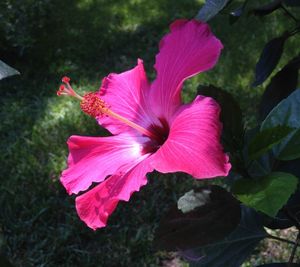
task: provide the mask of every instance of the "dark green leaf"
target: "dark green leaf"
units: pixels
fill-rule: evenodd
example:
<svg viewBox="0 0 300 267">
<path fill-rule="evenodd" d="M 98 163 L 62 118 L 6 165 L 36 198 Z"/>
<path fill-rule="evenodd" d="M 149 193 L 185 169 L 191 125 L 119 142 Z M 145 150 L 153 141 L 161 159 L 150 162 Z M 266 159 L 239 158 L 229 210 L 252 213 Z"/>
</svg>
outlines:
<svg viewBox="0 0 300 267">
<path fill-rule="evenodd" d="M 161 222 L 156 232 L 154 242 L 157 247 L 161 249 L 172 250 L 184 250 L 213 243 L 223 238 L 236 228 L 240 220 L 240 207 L 239 203 L 231 194 L 221 187 L 214 185 L 200 188 L 193 193 L 186 194 L 179 204 L 181 211 L 176 207 L 172 208 Z M 186 209 L 188 202 L 191 202 L 189 209 Z"/>
<path fill-rule="evenodd" d="M 259 113 L 261 120 L 265 119 L 269 112 L 281 101 L 285 98 L 289 96 L 296 88 L 298 83 L 298 71 L 300 67 L 300 56 L 297 56 L 290 61 L 286 66 L 273 77 L 270 83 L 267 87 L 262 97 L 259 109 Z"/>
<path fill-rule="evenodd" d="M 266 44 L 264 48 L 257 64 L 256 63 L 255 76 L 255 80 L 252 85 L 253 86 L 257 86 L 263 83 L 269 76 L 275 68 L 277 65 L 281 57 L 283 50 L 284 44 L 287 38 L 287 34 L 285 34 L 280 37 L 275 38 L 270 41 Z"/>
<path fill-rule="evenodd" d="M 247 207 L 242 206 L 242 215 L 240 223 L 234 231 L 223 240 L 210 245 L 191 250 L 185 251 L 183 252 L 183 256 L 187 258 L 190 262 L 190 267 L 239 267 L 251 253 L 258 243 L 267 236 L 267 234 L 263 227 L 260 217 L 255 211 Z"/>
<path fill-rule="evenodd" d="M 300 129 L 298 129 L 290 138 L 282 148 L 277 156 L 278 159 L 283 160 L 293 160 L 299 158 L 300 158 Z"/>
<path fill-rule="evenodd" d="M 274 172 L 269 175 L 265 177 L 258 179 L 241 179 L 236 182 L 233 188 L 233 192 L 238 199 L 246 205 L 255 209 L 259 211 L 263 212 L 272 217 L 274 217 L 280 209 L 288 200 L 291 195 L 295 192 L 297 185 L 298 181 L 297 177 L 293 176 L 292 174 L 280 172 Z"/>
<path fill-rule="evenodd" d="M 282 0 L 274 0 L 265 5 L 254 9 L 249 12 L 251 14 L 253 14 L 257 16 L 264 16 L 269 14 L 281 7 Z"/>
<path fill-rule="evenodd" d="M 284 229 L 294 226 L 298 227 L 300 224 L 300 190 L 298 189 L 289 199 L 287 203 L 284 206 L 278 213 L 275 218 L 267 220 L 266 221 L 265 225 L 269 228 L 274 229 Z"/>
<path fill-rule="evenodd" d="M 261 130 L 263 130 L 274 127 L 277 125 L 286 125 L 293 128 L 298 129 L 290 134 L 281 142 L 272 149 L 275 156 L 280 159 L 287 160 L 295 159 L 299 157 L 298 149 L 300 149 L 300 141 L 299 139 L 300 135 L 299 130 L 300 132 L 300 90 L 297 89 L 285 99 L 282 101 L 273 109 L 262 123 Z"/>
<path fill-rule="evenodd" d="M 287 126 L 282 126 L 278 125 L 280 126 L 274 126 L 276 127 L 266 129 L 260 132 L 251 140 L 248 151 L 250 160 L 251 159 L 255 159 L 257 158 L 269 150 L 275 145 L 277 144 L 293 131 L 294 129 Z"/>
<path fill-rule="evenodd" d="M 198 88 L 197 94 L 211 97 L 215 99 L 221 107 L 221 113 L 220 118 L 223 124 L 223 129 L 222 138 L 225 150 L 228 151 L 233 152 L 241 148 L 242 144 L 243 134 L 244 133 L 243 124 L 242 113 L 238 103 L 235 100 L 231 94 L 221 89 L 211 85 L 207 86 L 201 86 L 201 84 Z"/>
<path fill-rule="evenodd" d="M 261 130 L 274 127 L 278 125 L 286 125 L 293 128 L 300 128 L 300 90 L 298 89 L 297 89 L 285 99 L 283 100 L 273 109 L 262 123 Z"/>
<path fill-rule="evenodd" d="M 247 0 L 246 2 L 245 0 L 244 5 L 241 6 L 234 10 L 235 11 L 230 12 L 229 20 L 230 24 L 234 24 L 242 15 L 244 11 L 245 7 L 245 3 L 247 3 Z"/>
<path fill-rule="evenodd" d="M 0 59 L 0 80 L 10 76 L 21 74 L 18 71 L 12 68 L 6 64 L 2 61 Z"/>
<path fill-rule="evenodd" d="M 272 170 L 272 164 L 274 161 L 274 157 L 272 157 L 271 153 L 266 153 L 266 154 L 251 162 L 247 169 L 248 173 L 250 176 L 251 177 L 260 177 L 268 175 Z"/>
<path fill-rule="evenodd" d="M 240 17 L 242 14 L 244 9 L 242 5 L 241 7 L 240 7 L 235 10 L 231 12 L 230 13 L 231 16 L 236 17 Z"/>
<path fill-rule="evenodd" d="M 299 7 L 300 5 L 300 1 L 298 0 L 283 0 L 284 4 L 286 4 L 288 6 L 295 7 Z"/>
<path fill-rule="evenodd" d="M 246 167 L 247 165 L 247 170 L 248 176 L 253 177 L 260 177 L 268 175 L 271 171 L 273 162 L 273 158 L 271 154 L 272 153 L 267 153 L 258 158 L 252 161 L 249 157 L 248 148 L 251 142 L 254 138 L 259 132 L 260 128 L 258 125 L 256 128 L 250 129 L 245 132 L 244 139 L 244 144 L 243 159 L 245 162 Z"/>
<path fill-rule="evenodd" d="M 228 1 L 229 0 L 206 0 L 206 1 L 204 5 L 199 11 L 196 17 L 198 20 L 206 22 L 212 18 L 220 12 L 226 5 Z"/>
</svg>

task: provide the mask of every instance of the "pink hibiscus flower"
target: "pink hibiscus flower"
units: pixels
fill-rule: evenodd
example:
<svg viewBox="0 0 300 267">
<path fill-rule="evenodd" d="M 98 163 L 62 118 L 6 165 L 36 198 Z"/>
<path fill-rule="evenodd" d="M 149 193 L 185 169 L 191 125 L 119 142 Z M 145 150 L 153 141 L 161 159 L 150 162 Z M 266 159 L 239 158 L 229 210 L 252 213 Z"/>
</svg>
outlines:
<svg viewBox="0 0 300 267">
<path fill-rule="evenodd" d="M 181 100 L 181 91 L 183 83 L 187 78 L 212 68 L 217 63 L 223 44 L 212 34 L 207 24 L 194 20 L 177 20 L 170 26 L 171 32 L 165 36 L 160 43 L 160 50 L 156 58 L 155 68 L 157 73 L 156 79 L 150 84 L 147 79 L 142 60 L 138 60 L 137 67 L 120 74 L 111 74 L 104 78 L 99 93 L 89 93 L 82 98 L 74 92 L 69 83 L 69 78 L 65 77 L 58 93 L 75 96 L 81 100 L 81 109 L 97 119 L 100 124 L 111 132 L 114 136 L 104 137 L 93 137 L 71 136 L 67 142 L 69 147 L 68 168 L 62 173 L 61 181 L 69 194 L 87 190 L 94 181 L 100 184 L 76 198 L 76 207 L 79 217 L 92 229 L 100 228 L 106 226 L 107 220 L 115 209 L 119 201 L 128 201 L 132 193 L 138 190 L 147 183 L 146 174 L 155 170 L 163 173 L 174 172 L 185 172 L 193 176 L 197 179 L 203 179 L 227 175 L 231 167 L 227 156 L 223 151 L 220 140 L 222 126 L 219 120 L 220 106 L 211 98 L 198 95 L 192 103 L 183 104 Z"/>
</svg>

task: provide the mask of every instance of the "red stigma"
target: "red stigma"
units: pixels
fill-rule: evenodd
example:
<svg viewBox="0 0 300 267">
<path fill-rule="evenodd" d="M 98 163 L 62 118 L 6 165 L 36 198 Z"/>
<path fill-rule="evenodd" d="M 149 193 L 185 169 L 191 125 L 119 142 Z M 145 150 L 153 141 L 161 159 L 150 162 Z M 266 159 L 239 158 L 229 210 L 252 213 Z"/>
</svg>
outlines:
<svg viewBox="0 0 300 267">
<path fill-rule="evenodd" d="M 58 92 L 57 90 L 57 94 L 58 96 L 65 95 L 75 97 L 80 99 L 80 100 L 82 99 L 81 96 L 76 93 L 72 88 L 69 82 L 70 82 L 70 78 L 66 76 L 65 75 L 62 79 L 62 82 L 65 84 L 60 85 Z"/>
<path fill-rule="evenodd" d="M 70 82 L 70 78 L 66 76 L 65 75 L 62 79 L 62 82 L 67 84 L 68 83 Z"/>
</svg>

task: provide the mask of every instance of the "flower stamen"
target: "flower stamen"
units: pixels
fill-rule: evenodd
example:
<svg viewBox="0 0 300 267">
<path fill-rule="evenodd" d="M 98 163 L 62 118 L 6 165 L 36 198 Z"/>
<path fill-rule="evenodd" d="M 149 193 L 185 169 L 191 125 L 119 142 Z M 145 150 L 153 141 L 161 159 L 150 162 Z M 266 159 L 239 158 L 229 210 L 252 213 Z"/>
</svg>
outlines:
<svg viewBox="0 0 300 267">
<path fill-rule="evenodd" d="M 84 95 L 83 97 L 80 105 L 82 110 L 87 114 L 91 116 L 96 118 L 97 117 L 105 115 L 109 116 L 118 120 L 137 130 L 143 134 L 153 139 L 158 138 L 155 134 L 148 130 L 127 119 L 120 115 L 112 111 L 106 103 L 95 93 L 91 92 Z"/>
<path fill-rule="evenodd" d="M 156 140 L 157 136 L 154 133 L 142 127 L 131 121 L 116 113 L 112 111 L 106 103 L 100 98 L 98 94 L 91 92 L 86 94 L 82 97 L 74 91 L 70 84 L 70 78 L 66 76 L 62 78 L 63 84 L 61 84 L 57 93 L 58 96 L 65 95 L 75 97 L 81 101 L 80 106 L 83 112 L 95 118 L 105 115 L 109 116 L 118 120 L 139 131 L 144 135 Z"/>
</svg>

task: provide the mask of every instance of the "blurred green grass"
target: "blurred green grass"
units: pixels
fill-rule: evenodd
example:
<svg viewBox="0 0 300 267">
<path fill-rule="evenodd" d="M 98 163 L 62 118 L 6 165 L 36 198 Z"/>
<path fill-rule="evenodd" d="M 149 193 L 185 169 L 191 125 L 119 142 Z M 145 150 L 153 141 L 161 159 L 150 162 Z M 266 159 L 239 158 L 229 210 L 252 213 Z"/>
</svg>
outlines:
<svg viewBox="0 0 300 267">
<path fill-rule="evenodd" d="M 1 250 L 15 266 L 162 266 L 168 254 L 155 250 L 152 245 L 154 231 L 160 219 L 169 206 L 175 203 L 178 197 L 192 186 L 198 186 L 203 183 L 181 174 L 162 175 L 155 173 L 150 176 L 148 185 L 133 196 L 129 203 L 121 203 L 110 219 L 108 226 L 95 232 L 87 228 L 77 217 L 74 206 L 74 198 L 67 195 L 58 180 L 60 173 L 66 166 L 67 148 L 65 142 L 72 134 L 98 136 L 106 133 L 93 120 L 81 113 L 77 103 L 68 98 L 57 98 L 55 93 L 60 83 L 60 76 L 67 74 L 73 79 L 76 89 L 82 92 L 98 89 L 102 78 L 111 72 L 121 72 L 133 67 L 138 57 L 144 60 L 150 79 L 155 77 L 153 66 L 160 38 L 167 32 L 169 24 L 176 18 L 193 18 L 204 1 L 168 0 L 128 0 L 124 1 L 90 0 L 41 1 L 45 6 L 38 6 L 36 12 L 26 18 L 34 1 L 23 1 L 22 9 L 17 12 L 19 1 L 4 1 L 0 4 L 5 18 L 10 22 L 23 24 L 21 30 L 12 30 L 13 36 L 6 39 L 2 28 L 0 47 L 4 53 L 2 59 L 19 70 L 23 74 L 0 82 L 0 139 L 1 184 L 0 207 L 0 240 Z M 262 19 L 252 17 L 241 18 L 235 25 L 229 25 L 227 16 L 221 14 L 211 21 L 211 28 L 224 44 L 224 49 L 218 65 L 212 70 L 188 81 L 184 87 L 184 98 L 187 102 L 193 98 L 198 84 L 213 84 L 229 91 L 238 99 L 246 115 L 246 125 L 252 125 L 255 120 L 256 105 L 264 87 L 250 88 L 254 67 L 264 44 L 272 38 L 281 34 L 291 24 L 279 11 L 275 14 Z M 277 69 L 281 68 L 297 51 L 300 41 L 295 37 L 288 41 L 283 57 Z M 24 33 L 33 39 L 27 47 L 21 39 Z M 25 20 L 14 21 L 22 12 Z M 10 10 L 7 4 L 12 3 Z"/>
</svg>

